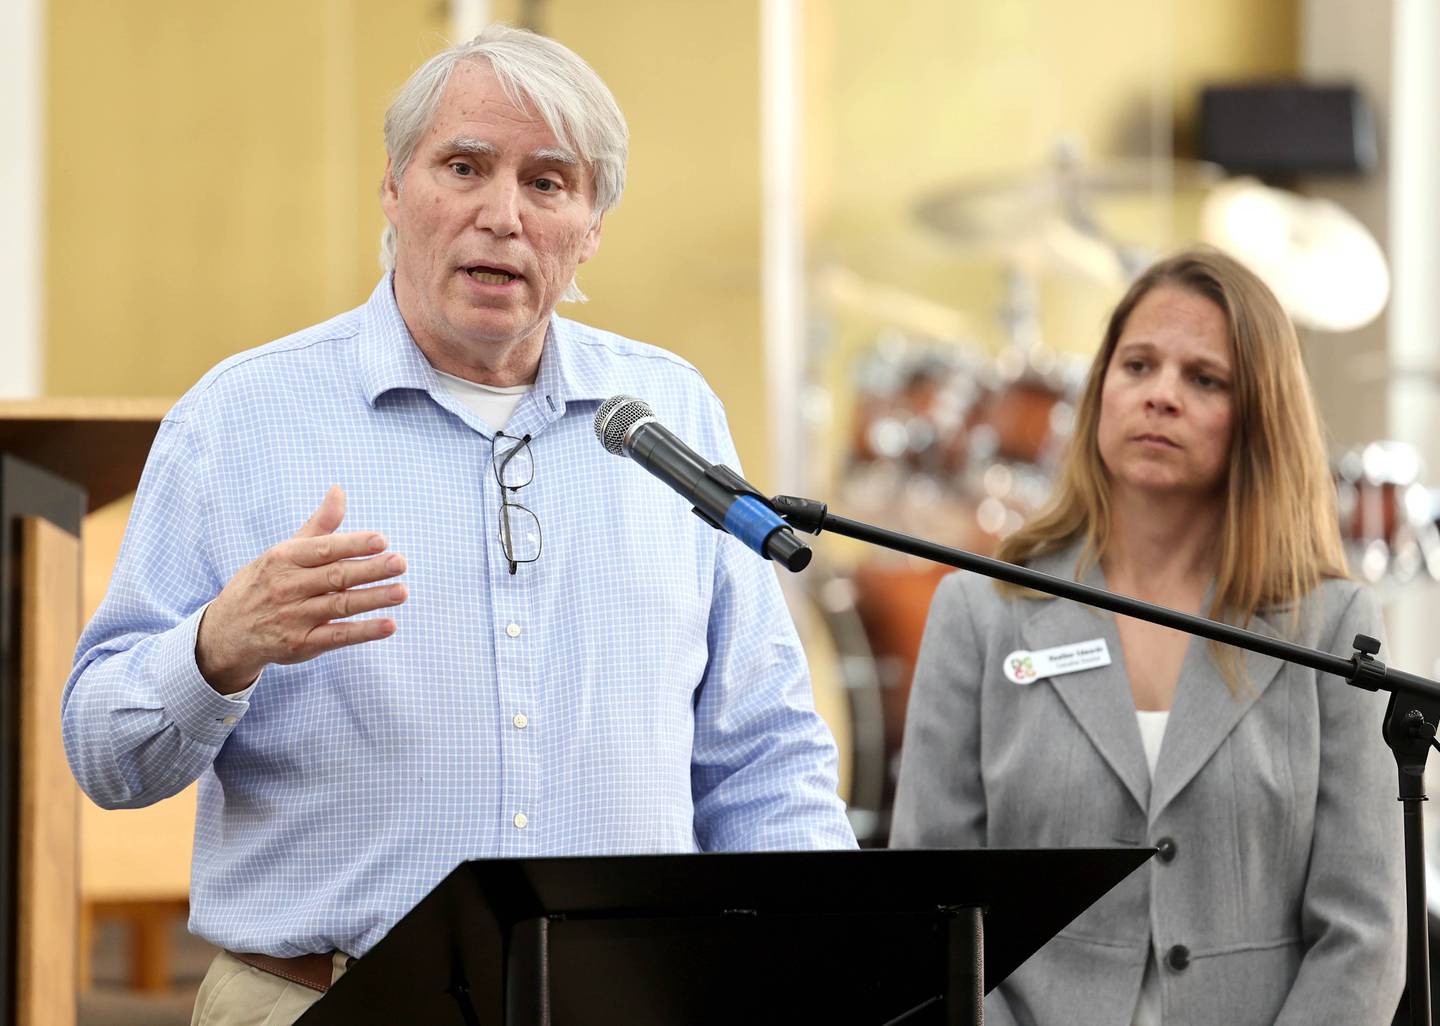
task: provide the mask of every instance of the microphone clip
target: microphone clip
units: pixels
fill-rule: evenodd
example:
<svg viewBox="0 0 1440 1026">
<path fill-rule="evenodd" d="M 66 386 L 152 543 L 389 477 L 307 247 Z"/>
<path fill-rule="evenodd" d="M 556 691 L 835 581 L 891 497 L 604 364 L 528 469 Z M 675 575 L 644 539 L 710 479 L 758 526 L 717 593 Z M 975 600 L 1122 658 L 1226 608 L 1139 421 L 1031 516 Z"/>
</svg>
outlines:
<svg viewBox="0 0 1440 1026">
<path fill-rule="evenodd" d="M 710 464 L 704 472 L 703 477 L 736 496 L 748 495 L 757 499 L 768 507 L 772 507 L 771 501 L 759 492 L 730 468 L 720 464 Z M 693 507 L 692 512 L 710 526 L 724 532 L 727 528 L 698 507 Z"/>
<path fill-rule="evenodd" d="M 821 534 L 828 512 L 827 504 L 817 500 L 795 496 L 779 495 L 769 501 L 769 505 L 792 527 L 810 534 Z"/>
<path fill-rule="evenodd" d="M 779 515 L 772 502 L 727 466 L 712 463 L 702 472 L 701 481 L 712 488 L 717 488 L 732 501 L 724 505 L 726 522 L 721 523 L 697 505 L 691 510 L 705 522 L 717 530 L 744 538 L 756 530 L 764 532 L 764 539 L 757 549 L 761 554 L 793 572 L 803 570 L 809 563 L 812 556 L 811 550 L 795 536 L 791 528 Z"/>
</svg>

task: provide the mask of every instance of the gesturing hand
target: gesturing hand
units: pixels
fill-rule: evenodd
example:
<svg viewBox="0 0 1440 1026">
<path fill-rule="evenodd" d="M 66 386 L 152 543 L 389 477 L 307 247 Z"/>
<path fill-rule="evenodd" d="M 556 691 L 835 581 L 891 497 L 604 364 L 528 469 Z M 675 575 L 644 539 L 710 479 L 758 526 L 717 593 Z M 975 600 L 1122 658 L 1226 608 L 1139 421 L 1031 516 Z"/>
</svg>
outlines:
<svg viewBox="0 0 1440 1026">
<path fill-rule="evenodd" d="M 338 485 L 330 487 L 317 511 L 291 538 L 276 545 L 236 573 L 206 610 L 197 633 L 196 662 L 203 677 L 218 693 L 229 694 L 246 689 L 269 663 L 291 664 L 306 661 L 333 649 L 386 637 L 395 632 L 395 621 L 385 617 L 346 622 L 345 617 L 401 604 L 408 595 L 404 584 L 363 587 L 404 573 L 406 563 L 399 553 L 386 553 L 387 541 L 374 532 L 335 533 L 345 514 L 345 494 Z"/>
</svg>

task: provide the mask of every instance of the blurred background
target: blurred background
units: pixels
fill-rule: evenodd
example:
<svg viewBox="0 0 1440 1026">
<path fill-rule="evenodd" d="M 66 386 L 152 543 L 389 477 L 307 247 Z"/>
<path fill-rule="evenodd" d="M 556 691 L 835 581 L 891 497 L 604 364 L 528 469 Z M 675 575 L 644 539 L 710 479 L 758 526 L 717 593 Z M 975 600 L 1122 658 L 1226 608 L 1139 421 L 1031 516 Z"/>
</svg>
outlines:
<svg viewBox="0 0 1440 1026">
<path fill-rule="evenodd" d="M 724 401 L 748 477 L 766 491 L 816 496 L 846 515 L 984 553 L 1043 500 L 1104 315 L 1139 269 L 1167 251 L 1200 239 L 1229 250 L 1265 276 L 1297 321 L 1331 446 L 1342 524 L 1355 573 L 1378 588 L 1387 610 L 1390 664 L 1434 676 L 1440 651 L 1430 619 L 1440 575 L 1440 452 L 1436 448 L 1440 249 L 1440 6 L 1429 0 L 969 0 L 685 2 L 362 0 L 9 0 L 0 7 L 0 186 L 0 398 L 153 398 L 160 412 L 218 360 L 362 303 L 378 278 L 382 114 L 394 89 L 432 52 L 496 19 L 537 29 L 576 49 L 612 87 L 633 133 L 628 191 L 579 281 L 592 300 L 562 314 L 672 349 L 699 366 Z M 845 791 L 862 841 L 883 845 L 910 676 L 937 568 L 820 538 L 815 566 L 786 584 L 810 654 L 818 698 L 842 746 Z M 183 934 L 192 792 L 146 811 L 109 813 L 81 806 L 82 1023 L 182 1022 L 208 955 Z M 123 499 L 91 514 L 85 531 L 85 614 L 100 601 L 129 508 Z"/>
</svg>

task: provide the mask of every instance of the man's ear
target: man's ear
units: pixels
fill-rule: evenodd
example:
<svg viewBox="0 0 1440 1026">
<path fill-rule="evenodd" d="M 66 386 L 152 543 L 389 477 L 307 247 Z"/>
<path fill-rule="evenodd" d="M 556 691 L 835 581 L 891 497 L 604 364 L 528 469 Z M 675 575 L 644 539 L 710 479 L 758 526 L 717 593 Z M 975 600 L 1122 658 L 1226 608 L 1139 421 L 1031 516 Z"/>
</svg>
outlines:
<svg viewBox="0 0 1440 1026">
<path fill-rule="evenodd" d="M 397 221 L 399 196 L 399 192 L 393 176 L 393 163 L 388 157 L 380 188 L 380 196 L 382 209 L 393 226 Z"/>
<path fill-rule="evenodd" d="M 583 263 L 592 258 L 598 250 L 600 242 L 603 223 L 603 212 L 595 221 L 594 225 L 588 230 L 582 243 L 578 262 Z"/>
</svg>

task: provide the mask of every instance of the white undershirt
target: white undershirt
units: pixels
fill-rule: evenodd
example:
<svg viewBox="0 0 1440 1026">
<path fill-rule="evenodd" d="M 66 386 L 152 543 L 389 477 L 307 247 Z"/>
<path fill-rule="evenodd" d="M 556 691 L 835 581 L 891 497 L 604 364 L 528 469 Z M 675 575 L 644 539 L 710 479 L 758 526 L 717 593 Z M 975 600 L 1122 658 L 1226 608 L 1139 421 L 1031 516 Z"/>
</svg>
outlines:
<svg viewBox="0 0 1440 1026">
<path fill-rule="evenodd" d="M 1169 714 L 1169 710 L 1161 711 L 1137 710 L 1136 714 L 1148 769 L 1153 779 Z"/>
<path fill-rule="evenodd" d="M 1161 998 L 1156 959 L 1152 944 L 1147 960 L 1138 1001 L 1132 1020 L 1132 1026 L 1161 1026 Z M 1137 710 L 1136 715 L 1148 770 L 1153 781 L 1156 767 L 1170 711 L 1155 711 Z"/>
<path fill-rule="evenodd" d="M 516 407 L 525 394 L 532 390 L 533 384 L 500 387 L 477 383 L 437 370 L 437 374 L 448 391 L 478 415 L 486 423 L 497 430 L 503 430 Z"/>
</svg>

